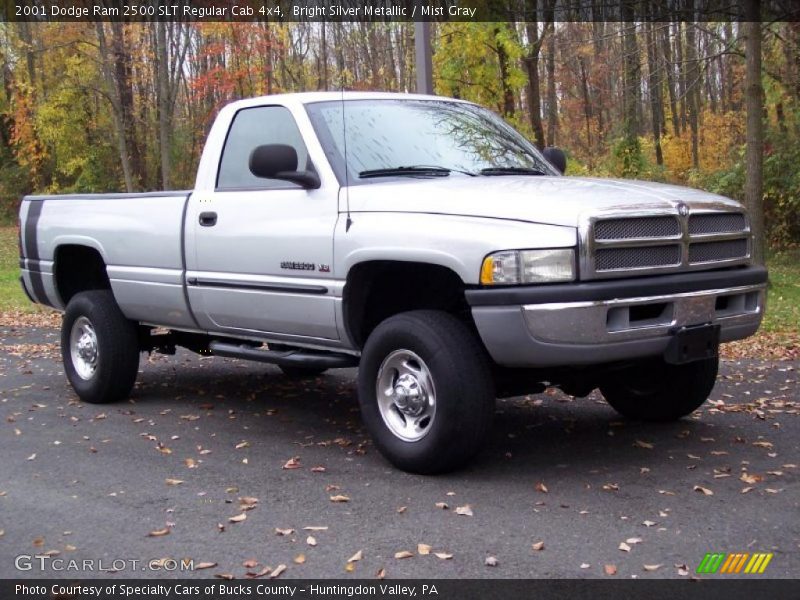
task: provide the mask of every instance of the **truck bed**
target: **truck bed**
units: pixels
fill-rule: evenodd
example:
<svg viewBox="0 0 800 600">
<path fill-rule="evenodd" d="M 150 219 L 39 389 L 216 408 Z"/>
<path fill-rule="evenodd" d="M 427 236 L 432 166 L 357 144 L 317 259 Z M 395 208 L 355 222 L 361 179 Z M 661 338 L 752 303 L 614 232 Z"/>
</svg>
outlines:
<svg viewBox="0 0 800 600">
<path fill-rule="evenodd" d="M 57 309 L 64 309 L 64 302 L 57 292 L 54 266 L 56 247 L 62 250 L 72 244 L 92 248 L 98 252 L 106 265 L 109 281 L 123 313 L 130 319 L 191 328 L 194 324 L 189 311 L 184 286 L 185 258 L 184 214 L 191 191 L 167 191 L 140 193 L 44 195 L 25 196 L 20 213 L 22 257 L 20 263 L 23 285 L 33 300 Z"/>
</svg>

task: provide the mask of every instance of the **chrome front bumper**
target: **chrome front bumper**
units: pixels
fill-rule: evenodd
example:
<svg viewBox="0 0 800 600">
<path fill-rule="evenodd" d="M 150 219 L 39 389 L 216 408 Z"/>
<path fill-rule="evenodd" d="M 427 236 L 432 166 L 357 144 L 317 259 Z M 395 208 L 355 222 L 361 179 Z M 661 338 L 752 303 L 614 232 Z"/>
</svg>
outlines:
<svg viewBox="0 0 800 600">
<path fill-rule="evenodd" d="M 525 303 L 519 305 L 473 306 L 472 311 L 479 332 L 489 353 L 498 364 L 511 367 L 540 367 L 597 364 L 661 355 L 665 352 L 674 333 L 681 328 L 705 324 L 720 325 L 720 341 L 730 341 L 750 336 L 759 328 L 765 306 L 765 283 L 759 283 L 695 291 L 570 302 Z"/>
<path fill-rule="evenodd" d="M 630 298 L 591 302 L 558 303 L 526 305 L 521 307 L 526 325 L 531 336 L 543 342 L 574 344 L 595 344 L 668 335 L 677 328 L 708 323 L 720 324 L 724 333 L 728 325 L 745 324 L 760 321 L 765 299 L 764 286 L 744 286 L 738 287 L 668 295 Z"/>
</svg>

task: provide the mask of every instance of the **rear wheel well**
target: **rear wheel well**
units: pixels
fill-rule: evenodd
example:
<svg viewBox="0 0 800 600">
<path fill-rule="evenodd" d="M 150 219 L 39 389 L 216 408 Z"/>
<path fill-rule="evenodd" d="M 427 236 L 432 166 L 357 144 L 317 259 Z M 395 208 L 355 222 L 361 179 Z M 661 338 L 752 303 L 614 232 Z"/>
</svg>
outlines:
<svg viewBox="0 0 800 600">
<path fill-rule="evenodd" d="M 64 245 L 57 248 L 55 255 L 55 263 L 54 267 L 56 287 L 62 302 L 65 307 L 74 295 L 81 292 L 92 290 L 110 290 L 111 288 L 104 260 L 98 251 L 90 247 L 78 245 Z"/>
<path fill-rule="evenodd" d="M 353 343 L 362 348 L 373 329 L 390 316 L 411 310 L 428 309 L 441 310 L 454 315 L 474 328 L 470 310 L 464 294 L 465 284 L 457 274 L 447 267 L 424 263 L 393 261 L 369 261 L 353 266 L 349 272 L 343 295 L 343 310 L 347 332 Z"/>
</svg>

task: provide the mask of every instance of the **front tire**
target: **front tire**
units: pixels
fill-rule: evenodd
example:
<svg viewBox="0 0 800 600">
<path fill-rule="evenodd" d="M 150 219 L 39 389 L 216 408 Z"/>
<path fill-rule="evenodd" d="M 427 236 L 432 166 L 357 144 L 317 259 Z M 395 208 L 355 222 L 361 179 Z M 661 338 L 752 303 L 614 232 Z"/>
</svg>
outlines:
<svg viewBox="0 0 800 600">
<path fill-rule="evenodd" d="M 622 371 L 615 372 L 613 377 L 601 384 L 600 389 L 608 403 L 620 414 L 631 419 L 663 422 L 676 420 L 692 413 L 704 403 L 712 391 L 717 377 L 719 361 L 718 356 L 681 365 L 669 364 L 660 359 L 640 363 Z"/>
<path fill-rule="evenodd" d="M 363 351 L 358 377 L 358 392 L 363 420 L 380 452 L 396 467 L 405 471 L 423 474 L 442 473 L 462 466 L 479 451 L 490 430 L 494 412 L 494 395 L 491 376 L 482 346 L 467 326 L 450 314 L 428 309 L 397 314 L 379 324 L 369 337 Z"/>
<path fill-rule="evenodd" d="M 122 314 L 110 291 L 99 290 L 77 293 L 68 303 L 62 323 L 61 340 L 61 352 L 67 378 L 81 400 L 91 403 L 109 403 L 127 398 L 136 380 L 139 361 L 139 349 L 136 325 Z"/>
</svg>

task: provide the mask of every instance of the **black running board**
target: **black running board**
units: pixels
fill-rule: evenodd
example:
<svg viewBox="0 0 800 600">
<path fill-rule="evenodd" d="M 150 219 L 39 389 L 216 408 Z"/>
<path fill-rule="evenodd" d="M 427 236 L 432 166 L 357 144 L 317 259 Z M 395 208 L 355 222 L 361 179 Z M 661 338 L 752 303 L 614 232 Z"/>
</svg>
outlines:
<svg viewBox="0 0 800 600">
<path fill-rule="evenodd" d="M 261 350 L 248 345 L 240 345 L 224 342 L 214 341 L 209 344 L 209 349 L 212 354 L 223 357 L 237 358 L 289 367 L 322 368 L 345 368 L 357 366 L 359 361 L 358 357 L 344 354 L 315 352 L 304 350 L 284 350 L 280 351 L 268 350 Z"/>
</svg>

